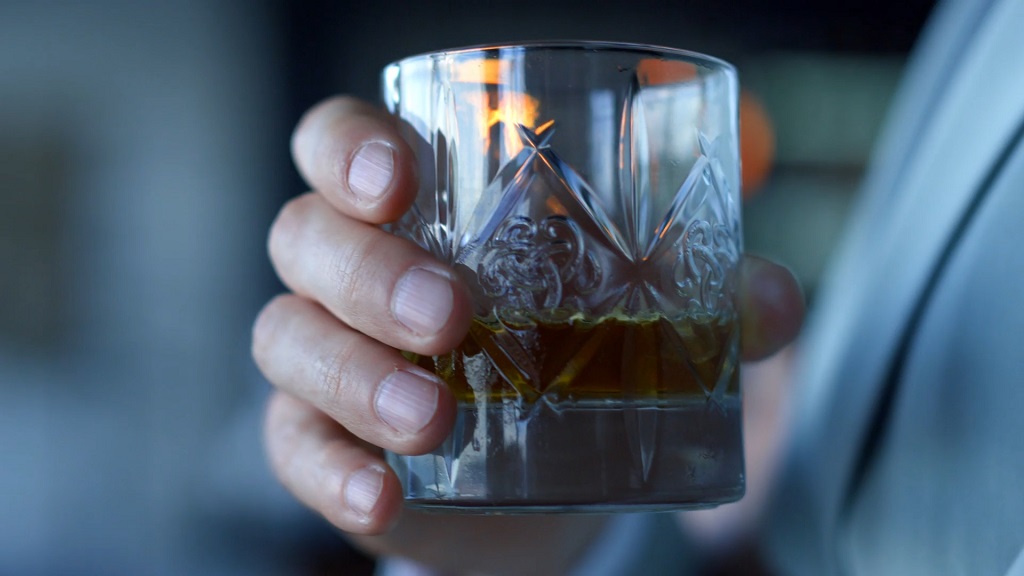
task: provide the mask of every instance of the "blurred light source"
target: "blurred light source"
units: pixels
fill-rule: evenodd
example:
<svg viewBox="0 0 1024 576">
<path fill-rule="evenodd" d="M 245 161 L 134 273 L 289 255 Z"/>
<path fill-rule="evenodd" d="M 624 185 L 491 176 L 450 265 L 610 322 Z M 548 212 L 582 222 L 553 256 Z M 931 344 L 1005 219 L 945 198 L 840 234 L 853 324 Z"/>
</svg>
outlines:
<svg viewBox="0 0 1024 576">
<path fill-rule="evenodd" d="M 744 200 L 757 193 L 770 175 L 775 153 L 775 141 L 774 128 L 766 110 L 757 97 L 749 91 L 744 90 L 740 99 L 740 144 L 742 189 Z"/>
</svg>

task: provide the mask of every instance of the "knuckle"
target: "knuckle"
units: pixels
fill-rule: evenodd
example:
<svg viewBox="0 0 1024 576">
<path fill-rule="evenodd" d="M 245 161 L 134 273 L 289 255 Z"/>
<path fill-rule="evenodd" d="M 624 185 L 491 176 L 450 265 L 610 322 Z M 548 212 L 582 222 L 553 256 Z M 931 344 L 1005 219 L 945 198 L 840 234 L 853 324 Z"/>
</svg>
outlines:
<svg viewBox="0 0 1024 576">
<path fill-rule="evenodd" d="M 329 268 L 328 274 L 332 277 L 336 292 L 335 297 L 351 318 L 360 316 L 354 304 L 369 300 L 367 292 L 368 287 L 378 292 L 381 288 L 376 280 L 378 276 L 377 271 L 386 260 L 382 255 L 382 242 L 371 235 L 366 235 L 338 247 L 329 258 L 327 264 Z"/>
<path fill-rule="evenodd" d="M 267 241 L 269 254 L 272 260 L 279 260 L 287 248 L 296 237 L 301 229 L 302 224 L 312 209 L 315 201 L 315 193 L 305 193 L 289 200 L 282 206 L 270 227 Z"/>
<path fill-rule="evenodd" d="M 284 393 L 275 390 L 270 395 L 266 403 L 263 418 L 263 424 L 266 432 L 277 430 L 281 427 L 286 415 L 286 405 L 287 399 Z"/>
<path fill-rule="evenodd" d="M 343 344 L 321 359 L 316 368 L 316 388 L 320 396 L 321 404 L 328 412 L 333 413 L 343 412 L 346 406 L 351 400 L 352 392 L 355 387 L 353 382 L 355 374 L 354 365 L 356 358 L 355 350 L 351 344 Z"/>
<path fill-rule="evenodd" d="M 336 437 L 325 442 L 318 454 L 318 466 L 325 469 L 339 465 L 347 466 L 351 464 L 349 461 L 353 449 L 348 440 L 342 437 Z M 339 492 L 338 497 L 344 496 Z"/>
<path fill-rule="evenodd" d="M 276 342 L 276 337 L 280 332 L 280 326 L 283 316 L 283 309 L 289 305 L 293 296 L 289 294 L 281 294 L 271 299 L 259 312 L 252 326 L 251 341 L 251 352 L 254 359 L 262 369 L 262 361 L 268 357 Z"/>
<path fill-rule="evenodd" d="M 277 477 L 286 483 L 290 480 L 300 453 L 295 447 L 299 440 L 298 435 L 302 427 L 302 422 L 296 419 L 294 408 L 294 400 L 283 393 L 278 391 L 273 393 L 268 401 L 264 412 L 263 431 L 266 456 L 271 468 Z"/>
</svg>

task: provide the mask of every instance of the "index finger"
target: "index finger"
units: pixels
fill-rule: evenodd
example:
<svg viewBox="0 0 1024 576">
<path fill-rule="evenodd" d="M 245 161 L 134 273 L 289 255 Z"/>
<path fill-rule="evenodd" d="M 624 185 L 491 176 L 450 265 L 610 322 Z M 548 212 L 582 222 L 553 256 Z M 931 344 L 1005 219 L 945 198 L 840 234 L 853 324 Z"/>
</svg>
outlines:
<svg viewBox="0 0 1024 576">
<path fill-rule="evenodd" d="M 416 195 L 416 183 L 413 152 L 401 136 L 391 118 L 383 111 L 361 100 L 343 96 L 329 99 L 313 107 L 301 119 L 292 137 L 292 154 L 298 170 L 312 188 L 324 196 L 333 207 L 345 214 L 364 221 L 377 224 L 395 220 L 408 209 Z"/>
</svg>

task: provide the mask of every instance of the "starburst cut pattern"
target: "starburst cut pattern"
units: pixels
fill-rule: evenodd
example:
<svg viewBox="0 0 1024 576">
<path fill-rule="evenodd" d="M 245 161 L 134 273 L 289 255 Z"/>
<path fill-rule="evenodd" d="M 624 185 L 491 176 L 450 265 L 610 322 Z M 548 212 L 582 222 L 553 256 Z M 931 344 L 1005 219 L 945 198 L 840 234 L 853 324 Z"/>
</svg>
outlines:
<svg viewBox="0 0 1024 576">
<path fill-rule="evenodd" d="M 652 218 L 650 204 L 642 191 L 630 190 L 632 203 L 614 217 L 584 178 L 552 150 L 553 121 L 535 131 L 521 124 L 514 127 L 523 146 L 499 170 L 461 221 L 455 218 L 447 172 L 427 210 L 418 204 L 392 229 L 454 265 L 472 286 L 477 317 L 492 319 L 487 330 L 475 325 L 470 337 L 501 380 L 514 391 L 525 419 L 539 403 L 553 407 L 575 394 L 572 384 L 605 365 L 609 351 L 618 349 L 619 359 L 611 361 L 623 375 L 619 397 L 627 401 L 623 410 L 629 443 L 645 480 L 653 460 L 658 417 L 656 410 L 638 408 L 634 402 L 663 392 L 636 384 L 650 374 L 656 381 L 687 371 L 709 401 L 718 402 L 735 375 L 730 352 L 738 346 L 738 335 L 731 322 L 714 321 L 733 312 L 732 284 L 739 255 L 739 213 L 724 185 L 716 148 L 720 143 L 698 135 L 700 152 L 660 222 Z M 613 328 L 602 323 L 565 332 L 538 333 L 537 322 L 569 327 L 574 314 L 593 319 L 615 317 L 655 319 L 651 331 L 627 324 Z M 683 351 L 682 364 L 635 352 L 642 348 Z M 445 140 L 434 142 L 435 154 L 447 154 Z M 444 466 L 450 475 L 457 474 L 450 461 Z M 435 164 L 442 173 L 443 158 Z M 460 452 L 452 445 L 449 455 Z"/>
<path fill-rule="evenodd" d="M 666 316 L 709 317 L 732 311 L 730 286 L 739 255 L 738 220 L 730 195 L 723 193 L 719 168 L 715 164 L 718 143 L 699 135 L 700 153 L 665 215 L 644 239 L 639 236 L 644 227 L 632 223 L 622 228 L 637 232 L 626 237 L 602 205 L 592 187 L 551 149 L 550 141 L 555 129 L 550 121 L 539 132 L 517 124 L 516 128 L 523 146 L 497 173 L 476 204 L 452 247 L 442 241 L 456 238 L 446 227 L 443 235 L 436 232 L 439 226 L 415 207 L 395 226 L 395 231 L 466 271 L 477 292 L 478 317 L 494 316 L 506 329 L 492 339 L 496 347 L 480 342 L 494 361 L 520 373 L 514 386 L 529 400 L 545 394 L 557 399 L 560 392 L 557 373 L 552 381 L 540 381 L 541 370 L 530 361 L 533 346 L 527 341 L 529 330 L 515 329 L 526 321 L 563 317 L 569 311 L 578 311 L 596 319 L 617 313 L 629 317 L 643 317 L 657 310 Z M 710 396 L 720 383 L 706 380 L 711 374 L 698 373 L 699 381 Z M 688 348 L 700 343 L 698 335 L 678 335 Z M 635 219 L 649 216 L 636 209 Z M 582 344 L 579 353 L 595 347 Z M 591 338 L 601 338 L 601 331 L 594 331 Z"/>
</svg>

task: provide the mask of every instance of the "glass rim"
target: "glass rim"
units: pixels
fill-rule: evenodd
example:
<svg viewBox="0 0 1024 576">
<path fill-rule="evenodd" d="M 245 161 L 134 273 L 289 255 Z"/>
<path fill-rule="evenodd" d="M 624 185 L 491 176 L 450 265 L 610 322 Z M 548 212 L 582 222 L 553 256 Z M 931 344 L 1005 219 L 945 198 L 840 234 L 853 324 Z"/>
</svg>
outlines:
<svg viewBox="0 0 1024 576">
<path fill-rule="evenodd" d="M 526 50 L 535 51 L 558 50 L 568 50 L 584 52 L 614 52 L 655 57 L 687 62 L 711 70 L 723 70 L 727 72 L 736 73 L 736 67 L 726 60 L 695 51 L 653 44 L 613 41 L 577 40 L 532 40 L 498 43 L 480 44 L 426 51 L 408 56 L 392 61 L 383 68 L 386 69 L 408 63 L 453 55 L 485 54 L 492 53 L 500 54 L 501 50 Z"/>
</svg>

